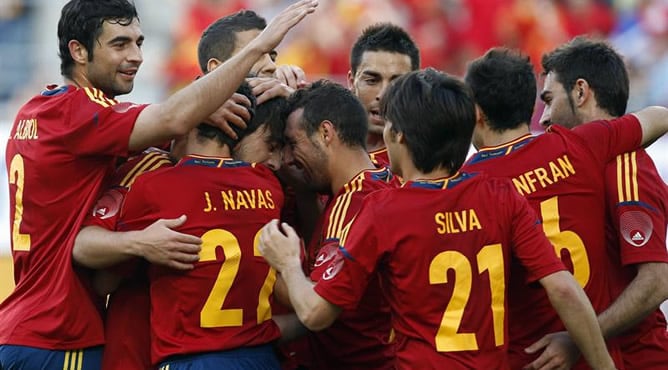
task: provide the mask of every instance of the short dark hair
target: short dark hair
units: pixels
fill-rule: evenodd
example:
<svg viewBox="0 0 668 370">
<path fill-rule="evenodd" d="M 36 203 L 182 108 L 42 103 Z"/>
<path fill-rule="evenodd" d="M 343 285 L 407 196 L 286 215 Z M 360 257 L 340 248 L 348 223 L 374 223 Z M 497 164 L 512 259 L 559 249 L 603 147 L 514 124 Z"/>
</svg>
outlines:
<svg viewBox="0 0 668 370">
<path fill-rule="evenodd" d="M 288 107 L 284 113 L 284 117 L 301 108 L 304 109 L 301 124 L 309 137 L 317 131 L 321 123 L 326 120 L 330 121 L 336 129 L 338 137 L 342 142 L 350 147 L 357 147 L 366 148 L 366 140 L 368 128 L 368 119 L 366 110 L 357 97 L 348 89 L 337 83 L 325 79 L 321 79 L 306 87 L 298 90 L 291 95 L 288 100 Z"/>
<path fill-rule="evenodd" d="M 285 121 L 283 118 L 283 113 L 287 108 L 288 105 L 287 98 L 279 96 L 266 101 L 261 104 L 257 105 L 255 113 L 246 130 L 245 136 L 255 131 L 261 126 L 266 125 L 269 130 L 270 135 L 269 139 L 271 143 L 275 144 L 279 147 L 283 147 L 285 142 L 284 134 L 285 128 Z"/>
<path fill-rule="evenodd" d="M 416 168 L 424 172 L 431 172 L 438 166 L 442 166 L 454 174 L 462 165 L 467 156 L 476 119 L 474 98 L 469 87 L 460 80 L 431 68 L 411 72 L 400 77 L 391 84 L 381 99 L 380 106 L 381 115 L 391 124 L 390 131 L 403 133 L 404 139 L 412 157 L 412 161 Z"/>
<path fill-rule="evenodd" d="M 620 116 L 625 113 L 629 96 L 629 77 L 622 57 L 606 42 L 589 39 L 585 37 L 576 37 L 571 41 L 544 55 L 542 59 L 542 66 L 544 73 L 555 72 L 558 82 L 562 84 L 567 92 L 571 91 L 578 79 L 585 79 L 595 94 L 598 106 L 614 116 Z"/>
<path fill-rule="evenodd" d="M 234 125 L 230 125 L 239 138 L 237 139 L 233 139 L 224 133 L 220 128 L 204 123 L 200 123 L 197 127 L 197 137 L 203 139 L 216 139 L 221 145 L 225 144 L 232 150 L 241 139 L 252 132 L 247 129 L 242 129 Z M 251 103 L 251 106 L 247 108 L 252 118 L 246 123 L 249 127 L 254 117 L 257 104 L 256 103 L 256 99 L 249 84 L 244 81 L 238 88 L 236 92 L 247 97 Z M 255 126 L 254 131 L 259 126 Z"/>
<path fill-rule="evenodd" d="M 499 131 L 515 128 L 522 124 L 530 124 L 536 100 L 536 77 L 530 59 L 517 51 L 506 48 L 499 47 L 488 50 L 484 55 L 469 64 L 466 75 L 465 80 L 472 90 L 476 102 L 487 118 L 492 129 Z"/>
<path fill-rule="evenodd" d="M 241 11 L 221 18 L 208 26 L 201 36 L 198 46 L 198 61 L 201 71 L 205 73 L 207 69 L 207 64 L 209 59 L 214 58 L 224 62 L 232 56 L 236 43 L 236 33 L 251 30 L 263 30 L 267 25 L 266 20 L 250 10 L 241 10 Z"/>
<path fill-rule="evenodd" d="M 377 23 L 364 29 L 362 33 L 356 41 L 352 48 L 350 56 L 350 63 L 352 74 L 356 73 L 361 61 L 363 53 L 367 51 L 379 51 L 392 52 L 407 55 L 411 61 L 411 70 L 417 70 L 420 66 L 420 57 L 419 50 L 415 43 L 407 32 L 399 26 L 389 23 Z"/>
<path fill-rule="evenodd" d="M 71 0 L 62 8 L 61 15 L 58 25 L 59 55 L 61 61 L 60 70 L 63 76 L 71 78 L 72 69 L 74 65 L 74 61 L 70 53 L 68 43 L 72 40 L 77 40 L 88 50 L 88 60 L 92 62 L 95 42 L 102 32 L 102 24 L 106 21 L 126 26 L 131 24 L 134 19 L 139 19 L 135 6 L 132 2 L 125 0 Z"/>
</svg>

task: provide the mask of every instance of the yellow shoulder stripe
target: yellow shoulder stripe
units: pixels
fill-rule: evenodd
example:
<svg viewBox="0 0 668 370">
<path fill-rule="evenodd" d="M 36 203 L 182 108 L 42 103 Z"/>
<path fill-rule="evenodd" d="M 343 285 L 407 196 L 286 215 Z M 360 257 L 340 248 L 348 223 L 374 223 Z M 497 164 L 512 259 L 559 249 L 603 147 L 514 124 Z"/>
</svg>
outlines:
<svg viewBox="0 0 668 370">
<path fill-rule="evenodd" d="M 639 201 L 639 197 L 637 177 L 637 166 L 636 151 L 629 153 L 625 153 L 617 156 L 616 160 L 617 178 L 617 190 L 619 202 Z"/>
</svg>

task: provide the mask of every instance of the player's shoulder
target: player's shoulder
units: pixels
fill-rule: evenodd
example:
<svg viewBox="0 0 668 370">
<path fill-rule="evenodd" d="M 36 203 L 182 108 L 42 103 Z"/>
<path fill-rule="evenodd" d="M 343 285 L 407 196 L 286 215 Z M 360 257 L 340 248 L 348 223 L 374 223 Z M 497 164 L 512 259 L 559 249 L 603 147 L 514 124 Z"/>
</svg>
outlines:
<svg viewBox="0 0 668 370">
<path fill-rule="evenodd" d="M 172 166 L 173 162 L 168 152 L 155 148 L 150 148 L 137 155 L 131 157 L 124 163 L 118 167 L 114 176 L 114 185 L 128 188 L 133 185 L 137 178 L 140 176 L 159 169 Z"/>
</svg>

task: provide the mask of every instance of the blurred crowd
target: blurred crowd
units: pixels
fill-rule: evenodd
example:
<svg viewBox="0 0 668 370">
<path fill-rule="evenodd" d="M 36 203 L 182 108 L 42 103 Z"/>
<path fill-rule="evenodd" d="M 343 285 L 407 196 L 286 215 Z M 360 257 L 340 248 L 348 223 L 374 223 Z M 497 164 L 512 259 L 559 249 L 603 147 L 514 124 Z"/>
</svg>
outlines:
<svg viewBox="0 0 668 370">
<path fill-rule="evenodd" d="M 305 70 L 310 79 L 326 77 L 343 82 L 349 67 L 349 51 L 353 41 L 365 26 L 380 21 L 394 22 L 407 29 L 421 48 L 422 66 L 430 66 L 461 76 L 467 62 L 494 45 L 517 47 L 530 56 L 538 73 L 541 54 L 579 34 L 588 34 L 607 38 L 627 58 L 632 77 L 630 110 L 650 104 L 668 105 L 668 49 L 668 0 L 328 0 L 321 1 L 322 15 L 298 27 L 279 48 L 278 64 L 297 64 Z M 199 72 L 196 57 L 197 42 L 204 28 L 219 17 L 244 8 L 255 10 L 268 20 L 290 0 L 182 0 L 178 2 L 165 2 L 164 6 L 179 7 L 175 20 L 164 24 L 166 35 L 171 41 L 161 57 L 161 88 L 171 91 L 189 83 Z M 4 72 L 0 78 L 0 102 L 11 98 L 14 91 L 29 78 L 33 61 L 26 57 L 31 51 L 15 46 L 25 44 L 23 40 L 31 27 L 31 13 L 40 0 L 1 0 L 0 5 L 0 67 Z M 149 9 L 156 4 L 149 0 L 135 0 L 138 6 Z M 57 63 L 55 58 L 49 63 Z"/>
</svg>

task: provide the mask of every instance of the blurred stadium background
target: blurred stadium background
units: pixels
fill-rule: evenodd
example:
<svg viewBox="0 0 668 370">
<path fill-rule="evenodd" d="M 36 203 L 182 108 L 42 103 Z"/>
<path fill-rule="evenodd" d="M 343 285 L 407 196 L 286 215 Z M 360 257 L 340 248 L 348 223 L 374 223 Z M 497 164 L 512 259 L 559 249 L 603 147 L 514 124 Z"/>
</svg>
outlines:
<svg viewBox="0 0 668 370">
<path fill-rule="evenodd" d="M 377 21 L 391 21 L 407 28 L 420 47 L 423 67 L 430 66 L 461 76 L 468 61 L 480 55 L 491 46 L 502 45 L 520 48 L 529 55 L 539 73 L 540 55 L 578 34 L 588 34 L 606 38 L 625 56 L 631 75 L 630 111 L 652 104 L 668 106 L 668 0 L 322 0 L 318 13 L 296 28 L 279 48 L 278 64 L 294 64 L 302 66 L 310 80 L 325 77 L 345 83 L 350 46 L 364 27 Z M 61 83 L 56 35 L 57 23 L 64 0 L 0 0 L 0 139 L 3 170 L 0 174 L 0 301 L 13 287 L 9 241 L 8 200 L 4 153 L 4 145 L 15 114 L 21 104 L 49 83 Z M 119 99 L 137 102 L 156 102 L 193 79 L 199 72 L 196 62 L 196 45 L 203 29 L 215 19 L 243 8 L 252 9 L 269 19 L 292 0 L 135 0 L 145 35 L 144 60 L 133 93 Z M 668 178 L 668 138 L 663 138 L 648 149 L 666 182 Z M 539 117 L 543 106 L 537 101 L 535 117 Z M 533 127 L 537 132 L 541 130 L 534 120 Z"/>
</svg>

